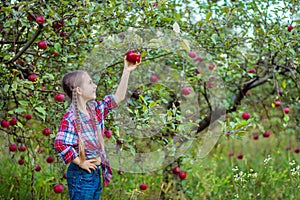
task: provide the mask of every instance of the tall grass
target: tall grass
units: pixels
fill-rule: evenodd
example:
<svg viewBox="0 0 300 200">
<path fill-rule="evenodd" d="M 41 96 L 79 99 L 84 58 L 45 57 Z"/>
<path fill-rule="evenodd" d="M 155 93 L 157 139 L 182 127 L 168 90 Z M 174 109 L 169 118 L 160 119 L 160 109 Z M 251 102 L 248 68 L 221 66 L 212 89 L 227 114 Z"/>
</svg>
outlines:
<svg viewBox="0 0 300 200">
<path fill-rule="evenodd" d="M 181 181 L 175 174 L 173 180 L 169 183 L 164 183 L 161 170 L 147 173 L 149 174 L 136 174 L 124 173 L 120 175 L 115 170 L 111 184 L 103 190 L 102 199 L 159 199 L 162 188 L 168 188 L 168 193 L 169 199 L 239 199 L 300 199 L 300 154 L 293 151 L 299 144 L 293 136 L 287 139 L 285 135 L 272 135 L 268 138 L 261 137 L 257 140 L 253 140 L 252 137 L 247 135 L 240 139 L 233 139 L 227 136 L 222 136 L 214 148 L 207 157 L 203 159 L 193 158 L 183 158 L 183 164 L 180 166 L 181 170 L 187 171 L 187 178 Z M 67 186 L 62 194 L 55 194 L 52 189 L 53 184 L 59 181 L 66 186 L 66 180 L 62 178 L 61 174 L 66 168 L 61 169 L 60 165 L 54 163 L 50 164 L 46 163 L 41 164 L 42 170 L 39 172 L 32 171 L 30 164 L 18 165 L 17 160 L 17 152 L 9 154 L 7 144 L 2 141 L 0 164 L 1 168 L 0 177 L 0 199 L 31 199 L 34 193 L 34 199 L 68 199 Z M 139 188 L 140 183 L 146 183 L 149 187 L 142 192 Z M 189 155 L 198 155 L 192 147 L 186 154 Z M 239 153 L 243 153 L 243 158 L 238 160 L 237 156 Z M 290 146 L 290 150 L 286 150 L 286 145 Z M 234 154 L 229 156 L 229 151 Z"/>
</svg>

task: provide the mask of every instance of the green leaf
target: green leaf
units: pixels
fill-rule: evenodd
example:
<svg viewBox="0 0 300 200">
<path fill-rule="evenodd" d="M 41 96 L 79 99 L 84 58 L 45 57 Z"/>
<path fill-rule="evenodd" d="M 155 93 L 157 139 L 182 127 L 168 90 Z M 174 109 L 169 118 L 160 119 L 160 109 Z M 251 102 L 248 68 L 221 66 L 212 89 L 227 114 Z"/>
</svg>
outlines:
<svg viewBox="0 0 300 200">
<path fill-rule="evenodd" d="M 3 89 L 5 93 L 7 93 L 9 89 L 10 86 L 6 84 Z"/>
<path fill-rule="evenodd" d="M 212 12 L 208 12 L 206 15 L 206 22 L 207 20 L 208 22 L 211 17 L 212 16 Z"/>
<path fill-rule="evenodd" d="M 18 103 L 24 106 L 27 106 L 28 105 L 28 101 L 21 100 L 19 101 L 18 102 Z"/>
<path fill-rule="evenodd" d="M 35 110 L 36 110 L 40 113 L 44 115 L 46 115 L 46 113 L 45 108 L 41 107 L 36 107 Z"/>
<path fill-rule="evenodd" d="M 295 50 L 291 48 L 289 48 L 289 50 L 294 56 L 296 54 Z"/>
<path fill-rule="evenodd" d="M 13 111 L 16 113 L 21 113 L 26 111 L 27 110 L 21 107 L 19 107 Z"/>
<path fill-rule="evenodd" d="M 284 121 L 287 122 L 289 121 L 289 115 L 285 114 L 284 117 Z"/>
</svg>

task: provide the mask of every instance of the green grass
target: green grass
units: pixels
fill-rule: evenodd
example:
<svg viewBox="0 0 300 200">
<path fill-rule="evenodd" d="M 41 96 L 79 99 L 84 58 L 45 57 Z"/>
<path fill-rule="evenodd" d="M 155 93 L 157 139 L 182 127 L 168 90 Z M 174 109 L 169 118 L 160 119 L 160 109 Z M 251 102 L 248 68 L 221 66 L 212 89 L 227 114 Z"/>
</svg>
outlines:
<svg viewBox="0 0 300 200">
<path fill-rule="evenodd" d="M 270 139 L 261 137 L 256 141 L 250 137 L 246 136 L 241 139 L 232 139 L 224 136 L 219 139 L 218 143 L 212 150 L 208 156 L 203 159 L 191 158 L 184 158 L 180 169 L 188 172 L 186 180 L 179 180 L 176 176 L 168 183 L 164 183 L 161 170 L 146 174 L 134 174 L 126 173 L 119 175 L 115 170 L 111 184 L 103 190 L 102 199 L 158 199 L 163 187 L 169 199 L 263 199 L 300 199 L 300 155 L 293 152 L 294 147 L 300 147 L 293 135 L 289 137 L 271 135 Z M 20 152 L 17 152 L 8 154 L 6 142 L 2 142 L 1 156 L 0 189 L 0 199 L 31 199 L 34 193 L 34 199 L 68 199 L 67 186 L 62 194 L 55 194 L 51 187 L 57 182 L 62 182 L 66 187 L 66 180 L 62 178 L 62 174 L 66 169 L 64 165 L 63 169 L 59 159 L 56 163 L 50 164 L 42 162 L 45 156 L 40 154 L 41 158 L 35 158 L 41 163 L 42 169 L 40 172 L 34 172 L 34 177 L 32 180 L 32 171 L 29 164 L 22 166 L 18 165 L 17 162 Z M 146 183 L 148 186 L 147 190 L 141 191 L 138 185 L 142 183 Z M 197 155 L 194 149 L 190 149 L 186 154 Z M 244 154 L 243 159 L 237 159 L 236 156 L 239 152 Z M 284 150 L 287 144 L 291 145 L 291 151 Z M 230 150 L 235 154 L 231 157 L 227 155 Z"/>
</svg>

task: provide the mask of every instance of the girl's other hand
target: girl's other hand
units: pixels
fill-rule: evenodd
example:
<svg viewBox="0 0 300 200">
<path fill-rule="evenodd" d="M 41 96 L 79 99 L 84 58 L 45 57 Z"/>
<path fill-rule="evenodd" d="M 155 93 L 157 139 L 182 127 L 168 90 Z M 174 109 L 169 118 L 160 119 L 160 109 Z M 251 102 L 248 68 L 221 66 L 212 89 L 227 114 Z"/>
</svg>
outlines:
<svg viewBox="0 0 300 200">
<path fill-rule="evenodd" d="M 79 167 L 85 170 L 89 173 L 91 173 L 91 169 L 94 170 L 98 167 L 93 163 L 97 162 L 97 160 L 95 159 L 89 159 L 91 160 L 86 160 L 82 162 L 79 163 Z"/>
</svg>

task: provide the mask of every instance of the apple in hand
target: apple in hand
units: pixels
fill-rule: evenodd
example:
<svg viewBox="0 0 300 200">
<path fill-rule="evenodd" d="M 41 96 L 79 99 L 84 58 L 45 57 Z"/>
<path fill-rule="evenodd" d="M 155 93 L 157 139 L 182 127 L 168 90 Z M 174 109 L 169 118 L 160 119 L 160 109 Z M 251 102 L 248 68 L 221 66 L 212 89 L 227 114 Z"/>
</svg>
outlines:
<svg viewBox="0 0 300 200">
<path fill-rule="evenodd" d="M 126 54 L 126 60 L 131 63 L 135 64 L 140 63 L 141 59 L 141 57 L 140 53 L 136 52 L 133 50 L 129 50 Z"/>
</svg>

